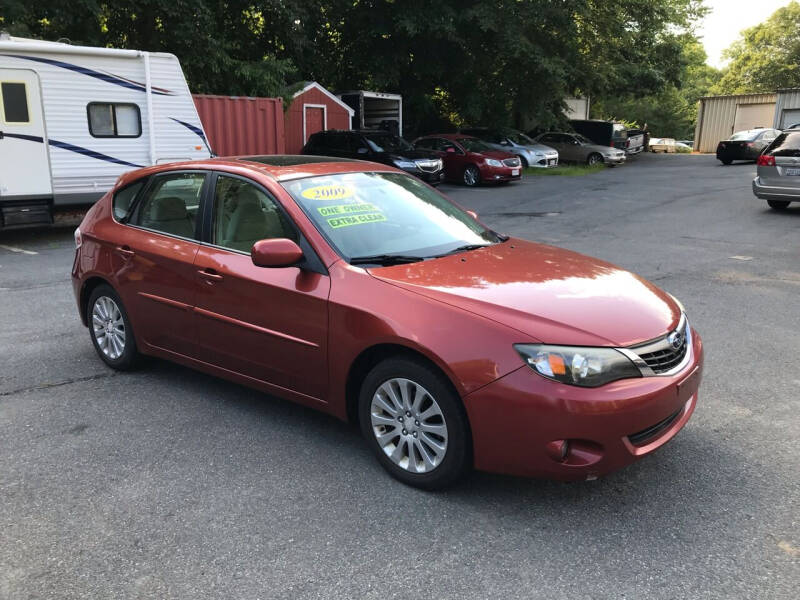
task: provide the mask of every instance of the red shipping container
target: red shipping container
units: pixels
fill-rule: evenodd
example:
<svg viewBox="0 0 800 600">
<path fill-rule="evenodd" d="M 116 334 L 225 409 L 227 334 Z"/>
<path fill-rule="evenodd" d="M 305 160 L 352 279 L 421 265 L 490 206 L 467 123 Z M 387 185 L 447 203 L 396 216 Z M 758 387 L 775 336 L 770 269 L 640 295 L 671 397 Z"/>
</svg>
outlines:
<svg viewBox="0 0 800 600">
<path fill-rule="evenodd" d="M 193 95 L 196 107 L 213 152 L 219 156 L 285 154 L 285 140 L 283 103 L 281 98 L 241 97 L 210 95 Z"/>
</svg>

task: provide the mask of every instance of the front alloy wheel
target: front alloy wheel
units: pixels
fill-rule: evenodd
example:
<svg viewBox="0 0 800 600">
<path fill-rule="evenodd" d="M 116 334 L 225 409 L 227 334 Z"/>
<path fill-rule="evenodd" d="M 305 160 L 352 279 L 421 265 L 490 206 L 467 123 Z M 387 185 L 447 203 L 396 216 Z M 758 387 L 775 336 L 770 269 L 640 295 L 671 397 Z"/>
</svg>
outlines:
<svg viewBox="0 0 800 600">
<path fill-rule="evenodd" d="M 471 436 L 463 404 L 450 383 L 440 371 L 422 361 L 410 356 L 396 356 L 380 362 L 366 376 L 360 390 L 358 413 L 361 430 L 382 466 L 395 478 L 407 484 L 424 489 L 439 489 L 452 484 L 465 474 L 471 465 Z"/>
<path fill-rule="evenodd" d="M 479 184 L 481 179 L 479 170 L 474 166 L 471 165 L 466 167 L 463 173 L 463 180 L 465 184 L 470 187 L 474 187 Z"/>
<path fill-rule="evenodd" d="M 372 398 L 370 416 L 373 434 L 385 454 L 397 466 L 412 473 L 432 472 L 442 462 L 447 450 L 447 428 L 440 406 L 425 388 L 411 380 L 402 378 L 393 378 L 383 383 L 376 391 Z"/>
<path fill-rule="evenodd" d="M 587 160 L 588 165 L 595 165 L 603 162 L 603 158 L 600 154 L 596 153 L 591 153 L 593 154 L 590 154 Z"/>
</svg>

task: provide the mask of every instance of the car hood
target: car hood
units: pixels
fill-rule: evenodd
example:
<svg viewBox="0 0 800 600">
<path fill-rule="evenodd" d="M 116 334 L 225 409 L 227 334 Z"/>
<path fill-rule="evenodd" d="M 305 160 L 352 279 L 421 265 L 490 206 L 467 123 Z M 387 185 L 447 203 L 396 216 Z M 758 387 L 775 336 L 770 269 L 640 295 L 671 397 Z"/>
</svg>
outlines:
<svg viewBox="0 0 800 600">
<path fill-rule="evenodd" d="M 387 160 L 405 160 L 426 159 L 437 159 L 440 157 L 434 152 L 429 150 L 419 149 L 415 149 L 411 150 L 404 150 L 397 152 L 388 152 L 380 153 L 381 157 Z"/>
<path fill-rule="evenodd" d="M 557 153 L 557 151 L 555 148 L 541 144 L 527 144 L 518 147 L 520 147 L 533 152 L 544 153 L 544 154 Z"/>
<path fill-rule="evenodd" d="M 370 269 L 370 274 L 380 280 L 477 314 L 518 330 L 530 338 L 545 343 L 571 345 L 626 346 L 660 337 L 676 327 L 680 317 L 680 309 L 674 299 L 652 284 L 612 264 L 567 250 L 517 239 L 511 239 L 506 242 L 471 251 L 410 264 Z"/>
<path fill-rule="evenodd" d="M 494 150 L 485 150 L 487 151 L 475 152 L 469 152 L 469 154 L 475 154 L 480 156 L 503 160 L 511 158 L 516 158 L 515 154 L 506 151 Z"/>
</svg>

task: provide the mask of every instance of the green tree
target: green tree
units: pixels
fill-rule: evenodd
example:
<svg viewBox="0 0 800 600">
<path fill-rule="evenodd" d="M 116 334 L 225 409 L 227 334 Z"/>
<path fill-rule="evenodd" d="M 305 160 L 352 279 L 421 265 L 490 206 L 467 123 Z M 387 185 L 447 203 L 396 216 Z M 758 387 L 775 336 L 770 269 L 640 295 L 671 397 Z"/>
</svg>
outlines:
<svg viewBox="0 0 800 600">
<path fill-rule="evenodd" d="M 760 92 L 770 92 L 787 87 L 800 87 L 800 3 L 792 2 L 771 15 L 766 21 L 744 31 L 739 39 L 723 55 L 730 60 L 720 80 L 712 89 L 713 94 L 734 94 Z"/>
<path fill-rule="evenodd" d="M 708 90 L 719 77 L 719 71 L 706 64 L 707 55 L 698 39 L 689 32 L 680 38 L 681 49 L 680 72 L 677 82 L 668 82 L 655 93 L 641 97 L 632 91 L 625 94 L 597 100 L 594 105 L 592 116 L 626 121 L 642 128 L 646 124 L 649 130 L 656 136 L 683 138 L 692 137 L 697 109 L 697 101 L 703 96 L 708 94 Z"/>
</svg>

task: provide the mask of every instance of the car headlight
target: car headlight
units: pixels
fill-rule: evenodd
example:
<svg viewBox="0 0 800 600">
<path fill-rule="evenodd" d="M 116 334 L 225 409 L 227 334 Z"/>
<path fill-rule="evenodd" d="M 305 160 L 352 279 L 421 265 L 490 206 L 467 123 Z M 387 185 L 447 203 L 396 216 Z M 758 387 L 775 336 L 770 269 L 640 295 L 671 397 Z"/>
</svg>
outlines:
<svg viewBox="0 0 800 600">
<path fill-rule="evenodd" d="M 417 169 L 416 163 L 411 161 L 399 160 L 393 160 L 393 164 L 397 167 L 401 169 Z"/>
<path fill-rule="evenodd" d="M 488 158 L 490 159 L 486 159 L 486 163 L 488 166 L 497 167 L 501 167 L 503 163 L 499 160 L 493 159 Z"/>
<path fill-rule="evenodd" d="M 641 377 L 641 371 L 624 354 L 612 348 L 560 346 L 533 344 L 517 344 L 513 346 L 524 360 L 534 371 L 547 378 L 567 384 L 585 387 L 597 387 L 620 379 Z"/>
</svg>

